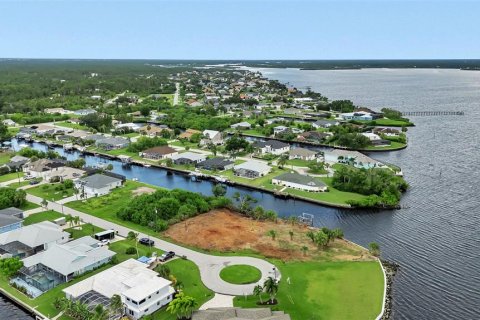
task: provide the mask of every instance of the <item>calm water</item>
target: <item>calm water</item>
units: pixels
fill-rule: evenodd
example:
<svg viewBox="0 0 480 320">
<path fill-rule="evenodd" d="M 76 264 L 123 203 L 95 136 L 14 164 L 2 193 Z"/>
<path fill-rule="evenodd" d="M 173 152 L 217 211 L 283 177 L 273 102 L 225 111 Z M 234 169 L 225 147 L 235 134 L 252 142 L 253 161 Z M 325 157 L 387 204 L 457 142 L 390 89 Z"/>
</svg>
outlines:
<svg viewBox="0 0 480 320">
<path fill-rule="evenodd" d="M 333 99 L 352 99 L 357 104 L 375 107 L 391 106 L 405 111 L 424 110 L 463 110 L 467 114 L 463 117 L 448 117 L 414 118 L 417 127 L 409 130 L 410 145 L 407 149 L 393 153 L 371 154 L 375 158 L 397 164 L 402 167 L 411 188 L 402 201 L 408 209 L 375 212 L 369 211 L 349 211 L 327 208 L 299 201 L 279 200 L 268 194 L 240 189 L 242 193 L 249 193 L 259 200 L 259 204 L 269 209 L 274 209 L 281 215 L 297 215 L 303 212 L 315 214 L 315 224 L 343 228 L 348 238 L 363 245 L 375 241 L 381 244 L 383 257 L 398 262 L 402 266 L 394 284 L 394 319 L 479 319 L 480 277 L 476 267 L 480 262 L 479 248 L 480 242 L 478 210 L 479 199 L 476 192 L 479 188 L 480 168 L 479 131 L 477 127 L 480 122 L 480 73 L 448 70 L 363 70 L 341 71 L 309 71 L 260 69 L 267 76 L 301 87 L 309 86 Z M 170 188 L 182 188 L 206 194 L 211 193 L 211 184 L 207 182 L 196 183 L 181 175 L 168 175 L 161 169 L 133 166 L 126 168 L 116 161 L 102 160 L 87 155 L 86 160 L 89 165 L 105 162 L 114 164 L 114 171 L 147 183 Z M 71 159 L 78 157 L 78 153 L 71 153 L 66 156 Z M 228 187 L 229 196 L 238 189 Z M 45 149 L 44 145 L 34 144 L 34 148 Z M 0 316 L 4 314 L 0 303 Z"/>
</svg>

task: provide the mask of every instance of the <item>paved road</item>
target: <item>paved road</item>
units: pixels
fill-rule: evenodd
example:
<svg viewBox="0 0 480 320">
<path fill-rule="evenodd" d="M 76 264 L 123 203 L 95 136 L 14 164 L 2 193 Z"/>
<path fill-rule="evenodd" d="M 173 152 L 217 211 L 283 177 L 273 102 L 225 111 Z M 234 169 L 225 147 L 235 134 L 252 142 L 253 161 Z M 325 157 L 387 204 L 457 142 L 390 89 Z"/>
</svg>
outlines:
<svg viewBox="0 0 480 320">
<path fill-rule="evenodd" d="M 217 293 L 228 295 L 238 295 L 251 294 L 255 285 L 261 284 L 270 276 L 276 276 L 280 280 L 280 275 L 278 271 L 274 271 L 274 265 L 264 260 L 250 257 L 230 256 L 218 256 L 201 253 L 163 240 L 140 233 L 139 238 L 148 237 L 155 241 L 155 247 L 164 251 L 174 251 L 177 255 L 185 256 L 199 267 L 203 283 L 210 289 Z M 238 285 L 230 284 L 222 280 L 219 275 L 220 272 L 225 266 L 243 264 L 254 266 L 260 270 L 262 274 L 261 280 L 257 283 L 246 285 Z M 84 222 L 93 224 L 104 229 L 113 229 L 118 231 L 119 235 L 126 237 L 128 233 L 131 229 L 125 227 L 87 214 L 70 208 L 56 202 L 48 201 L 48 209 L 80 217 Z M 34 203 L 39 204 L 42 202 L 42 198 L 27 194 L 27 200 Z"/>
</svg>

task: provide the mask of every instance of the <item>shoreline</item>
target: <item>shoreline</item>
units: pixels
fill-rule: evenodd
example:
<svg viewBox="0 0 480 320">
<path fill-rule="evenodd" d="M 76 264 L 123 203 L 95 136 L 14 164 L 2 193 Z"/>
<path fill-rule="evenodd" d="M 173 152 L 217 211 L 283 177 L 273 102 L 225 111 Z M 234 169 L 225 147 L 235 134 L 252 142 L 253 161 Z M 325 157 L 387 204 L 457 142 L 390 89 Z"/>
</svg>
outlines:
<svg viewBox="0 0 480 320">
<path fill-rule="evenodd" d="M 49 318 L 41 313 L 37 310 L 26 303 L 22 301 L 1 287 L 0 288 L 0 295 L 3 295 L 7 300 L 13 304 L 18 308 L 22 309 L 25 312 L 31 315 L 33 319 L 38 320 L 48 320 Z"/>
</svg>

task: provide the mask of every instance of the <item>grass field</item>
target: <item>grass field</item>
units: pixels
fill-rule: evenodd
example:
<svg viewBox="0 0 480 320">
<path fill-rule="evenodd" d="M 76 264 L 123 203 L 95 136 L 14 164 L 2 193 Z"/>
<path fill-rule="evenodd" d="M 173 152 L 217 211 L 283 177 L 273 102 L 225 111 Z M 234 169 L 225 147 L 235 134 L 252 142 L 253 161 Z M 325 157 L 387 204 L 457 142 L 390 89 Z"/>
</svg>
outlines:
<svg viewBox="0 0 480 320">
<path fill-rule="evenodd" d="M 381 119 L 376 119 L 375 121 L 375 125 L 378 126 L 389 126 L 398 127 L 407 126 L 411 126 L 415 125 L 411 122 L 407 122 L 398 120 L 383 118 Z M 372 122 L 370 121 L 358 121 L 361 122 L 369 124 Z"/>
<path fill-rule="evenodd" d="M 18 177 L 23 177 L 24 175 L 24 173 L 22 172 L 13 172 L 11 173 L 10 173 L 3 175 L 0 176 L 0 182 L 4 182 L 12 180 L 18 179 Z"/>
<path fill-rule="evenodd" d="M 112 243 L 109 245 L 109 249 L 116 252 L 118 261 L 121 262 L 130 259 L 130 258 L 137 259 L 137 254 L 126 254 L 125 252 L 128 248 L 133 247 L 135 248 L 135 240 L 121 240 Z M 138 253 L 138 257 L 144 256 L 151 257 L 153 252 L 156 252 L 157 256 L 160 256 L 164 251 L 154 248 L 140 244 L 137 245 Z"/>
<path fill-rule="evenodd" d="M 391 141 L 391 145 L 389 146 L 376 147 L 374 146 L 370 146 L 365 150 L 393 150 L 400 149 L 406 146 L 406 144 L 394 141 Z"/>
<path fill-rule="evenodd" d="M 229 179 L 229 180 L 234 181 L 241 183 L 259 187 L 264 187 L 268 188 L 269 185 L 271 185 L 271 179 L 283 173 L 287 172 L 289 171 L 285 169 L 281 169 L 275 166 L 274 166 L 269 174 L 265 175 L 265 176 L 254 179 L 245 178 L 241 177 L 235 176 L 232 170 L 227 170 L 222 172 L 221 174 Z"/>
<path fill-rule="evenodd" d="M 258 282 L 261 278 L 261 274 L 260 270 L 254 267 L 247 265 L 231 265 L 233 266 L 228 266 L 221 270 L 220 277 L 225 281 L 229 283 L 238 284 L 248 284 Z"/>
<path fill-rule="evenodd" d="M 280 262 L 276 264 L 280 269 L 282 276 L 277 297 L 280 304 L 273 309 L 283 310 L 291 316 L 292 320 L 317 319 L 348 320 L 353 319 L 374 319 L 380 313 L 383 296 L 383 277 L 379 263 L 375 261 L 367 262 L 316 262 L 292 262 L 284 263 Z M 257 307 L 258 297 L 250 296 L 246 297 L 235 297 L 234 306 L 249 307 Z M 290 284 L 285 280 L 289 278 Z M 268 298 L 264 294 L 263 299 Z"/>
<path fill-rule="evenodd" d="M 40 206 L 34 203 L 27 201 L 26 200 L 25 204 L 20 207 L 20 209 L 24 210 L 25 211 L 33 209 L 40 207 Z"/>
<path fill-rule="evenodd" d="M 68 121 L 65 121 L 61 122 L 57 122 L 56 125 L 69 128 L 80 130 L 88 130 L 89 128 L 89 127 L 82 125 L 74 123 L 66 122 Z"/>
<path fill-rule="evenodd" d="M 0 165 L 9 162 L 11 157 L 14 156 L 14 153 L 10 152 L 0 152 Z"/>
<path fill-rule="evenodd" d="M 44 221 L 52 221 L 58 218 L 63 217 L 65 216 L 62 214 L 52 210 L 48 210 L 48 211 L 39 212 L 39 213 L 32 214 L 25 218 L 23 223 L 24 225 L 28 225 L 38 223 Z"/>
<path fill-rule="evenodd" d="M 9 182 L 8 187 L 12 188 L 16 188 L 14 189 L 24 186 L 29 185 L 29 181 L 24 181 L 18 182 L 19 181 L 11 183 L 10 184 Z"/>
<path fill-rule="evenodd" d="M 58 183 L 51 183 L 49 184 L 43 184 L 39 186 L 27 189 L 26 192 L 44 199 L 57 201 L 67 197 L 73 196 L 74 192 L 73 188 L 58 190 L 55 188 L 63 186 Z"/>
</svg>

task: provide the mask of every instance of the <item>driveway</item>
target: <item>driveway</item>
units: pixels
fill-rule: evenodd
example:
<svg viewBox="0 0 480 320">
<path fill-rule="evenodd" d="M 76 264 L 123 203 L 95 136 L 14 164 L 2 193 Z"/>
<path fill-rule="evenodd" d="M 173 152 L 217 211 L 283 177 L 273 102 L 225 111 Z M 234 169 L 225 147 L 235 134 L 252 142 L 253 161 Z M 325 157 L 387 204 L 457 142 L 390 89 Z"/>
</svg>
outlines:
<svg viewBox="0 0 480 320">
<path fill-rule="evenodd" d="M 193 261 L 199 268 L 202 280 L 206 287 L 217 293 L 228 295 L 238 295 L 251 294 L 255 285 L 261 284 L 270 276 L 280 278 L 278 270 L 274 271 L 274 265 L 264 260 L 256 258 L 239 256 L 221 256 L 211 255 L 192 250 L 166 241 L 140 233 L 139 238 L 145 237 L 155 241 L 154 247 L 164 251 L 174 251 L 177 255 L 184 256 L 189 260 Z M 222 280 L 219 275 L 220 272 L 225 266 L 243 264 L 253 266 L 259 269 L 262 274 L 261 280 L 257 283 L 245 285 L 236 285 L 228 283 Z M 104 229 L 113 229 L 117 231 L 120 236 L 126 237 L 129 231 L 136 231 L 125 227 L 87 214 L 67 207 L 56 202 L 48 201 L 48 209 L 53 210 L 74 216 L 79 216 L 84 222 L 93 224 Z M 27 200 L 34 203 L 39 204 L 42 202 L 42 198 L 27 194 Z"/>
</svg>

